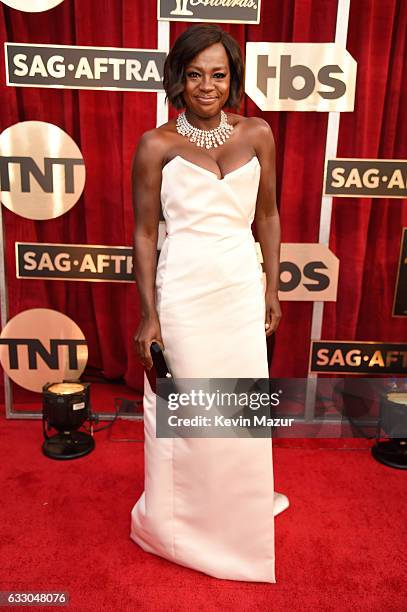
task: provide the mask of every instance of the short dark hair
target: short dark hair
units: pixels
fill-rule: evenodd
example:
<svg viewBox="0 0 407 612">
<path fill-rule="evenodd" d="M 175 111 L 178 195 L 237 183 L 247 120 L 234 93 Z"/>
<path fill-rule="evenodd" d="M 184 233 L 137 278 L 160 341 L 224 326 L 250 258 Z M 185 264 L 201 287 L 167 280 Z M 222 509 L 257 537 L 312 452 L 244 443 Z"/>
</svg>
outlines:
<svg viewBox="0 0 407 612">
<path fill-rule="evenodd" d="M 166 94 L 166 99 L 177 109 L 185 108 L 185 102 L 182 94 L 185 82 L 185 68 L 194 57 L 206 48 L 218 42 L 222 43 L 228 56 L 230 68 L 230 91 L 225 106 L 234 108 L 238 108 L 243 94 L 243 82 L 244 68 L 241 50 L 237 41 L 219 26 L 215 24 L 197 24 L 188 28 L 177 38 L 164 63 L 164 73 L 163 84 Z"/>
</svg>

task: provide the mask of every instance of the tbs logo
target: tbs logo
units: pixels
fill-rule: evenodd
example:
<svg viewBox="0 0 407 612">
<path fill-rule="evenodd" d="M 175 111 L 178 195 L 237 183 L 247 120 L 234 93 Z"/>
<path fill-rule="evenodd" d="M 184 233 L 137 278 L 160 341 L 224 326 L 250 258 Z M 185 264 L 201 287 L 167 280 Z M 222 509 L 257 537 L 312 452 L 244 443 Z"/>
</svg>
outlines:
<svg viewBox="0 0 407 612">
<path fill-rule="evenodd" d="M 356 63 L 347 50 L 334 43 L 261 43 L 246 43 L 246 68 L 245 91 L 261 110 L 268 111 L 353 111 L 354 105 L 356 74 Z"/>
</svg>

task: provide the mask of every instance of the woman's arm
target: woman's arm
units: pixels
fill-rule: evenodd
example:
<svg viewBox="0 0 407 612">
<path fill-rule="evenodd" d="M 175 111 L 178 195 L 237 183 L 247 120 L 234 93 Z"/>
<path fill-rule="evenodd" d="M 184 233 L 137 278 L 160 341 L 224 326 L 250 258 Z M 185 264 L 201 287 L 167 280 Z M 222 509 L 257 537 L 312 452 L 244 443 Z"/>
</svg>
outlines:
<svg viewBox="0 0 407 612">
<path fill-rule="evenodd" d="M 141 321 L 135 336 L 136 350 L 144 366 L 150 369 L 152 365 L 150 350 L 151 341 L 155 340 L 163 346 L 160 327 L 155 300 L 155 284 L 157 257 L 157 250 L 158 230 L 160 214 L 160 200 L 162 157 L 162 142 L 154 129 L 144 133 L 139 142 L 132 163 L 132 189 L 134 216 L 135 222 L 133 256 L 134 273 L 141 304 Z"/>
<path fill-rule="evenodd" d="M 281 310 L 278 298 L 280 258 L 280 244 L 281 236 L 279 215 L 276 200 L 275 146 L 274 138 L 269 124 L 261 118 L 254 118 L 256 134 L 255 139 L 256 149 L 261 166 L 261 175 L 256 206 L 255 220 L 256 232 L 260 245 L 263 257 L 264 269 L 266 276 L 266 291 L 265 295 L 266 305 L 266 312 L 265 323 L 267 336 L 271 335 L 277 328 L 281 318 Z"/>
</svg>

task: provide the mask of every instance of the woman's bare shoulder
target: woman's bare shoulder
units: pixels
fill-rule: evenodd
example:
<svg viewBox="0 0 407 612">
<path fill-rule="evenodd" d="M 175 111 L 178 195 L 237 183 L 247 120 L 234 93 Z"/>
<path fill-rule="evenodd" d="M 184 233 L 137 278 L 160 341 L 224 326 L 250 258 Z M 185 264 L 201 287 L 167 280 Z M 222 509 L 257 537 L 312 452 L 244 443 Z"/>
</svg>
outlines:
<svg viewBox="0 0 407 612">
<path fill-rule="evenodd" d="M 247 117 L 240 115 L 232 113 L 228 113 L 229 120 L 235 127 L 239 127 L 242 132 L 249 137 L 254 137 L 255 141 L 256 140 L 272 135 L 272 131 L 270 126 L 267 121 L 260 117 L 253 116 L 251 117 Z"/>
<path fill-rule="evenodd" d="M 242 127 L 246 127 L 264 124 L 268 125 L 264 119 L 257 117 L 246 117 L 246 116 L 228 112 L 227 115 L 230 122 L 234 125 L 241 125 Z"/>
<path fill-rule="evenodd" d="M 175 123 L 173 119 L 160 126 L 145 131 L 141 136 L 138 142 L 137 150 L 138 154 L 152 156 L 157 156 L 162 157 L 167 149 L 171 138 L 175 131 Z"/>
<path fill-rule="evenodd" d="M 271 127 L 267 121 L 260 117 L 253 116 L 249 117 L 240 117 L 243 121 L 242 126 L 249 130 L 249 129 L 253 131 L 257 132 L 263 135 L 268 132 L 271 133 Z"/>
<path fill-rule="evenodd" d="M 260 117 L 249 117 L 245 126 L 247 133 L 248 140 L 250 140 L 257 151 L 272 149 L 275 145 L 272 129 L 269 123 L 264 119 Z"/>
<path fill-rule="evenodd" d="M 255 137 L 261 141 L 263 139 L 269 139 L 274 140 L 273 135 L 272 129 L 269 123 L 264 119 L 260 117 L 250 117 L 250 127 L 253 131 L 255 133 Z"/>
</svg>

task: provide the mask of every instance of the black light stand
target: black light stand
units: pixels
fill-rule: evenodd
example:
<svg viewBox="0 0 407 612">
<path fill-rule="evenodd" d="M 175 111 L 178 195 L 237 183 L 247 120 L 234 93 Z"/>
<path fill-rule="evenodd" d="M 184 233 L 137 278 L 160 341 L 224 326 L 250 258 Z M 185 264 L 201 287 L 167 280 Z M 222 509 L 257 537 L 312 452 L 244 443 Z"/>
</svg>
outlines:
<svg viewBox="0 0 407 612">
<path fill-rule="evenodd" d="M 81 457 L 93 451 L 95 444 L 93 436 L 83 431 L 76 431 L 87 420 L 95 420 L 90 408 L 90 384 L 79 381 L 64 381 L 57 383 L 48 383 L 43 386 L 43 433 L 45 440 L 42 447 L 43 453 L 50 458 L 62 460 L 72 459 Z M 52 436 L 47 435 L 47 431 L 52 427 L 60 432 Z"/>
<path fill-rule="evenodd" d="M 407 469 L 407 392 L 400 392 L 392 391 L 381 396 L 380 409 L 380 414 L 375 444 L 371 450 L 372 455 L 376 460 L 389 467 L 401 469 Z M 380 428 L 388 435 L 390 439 L 385 441 L 379 441 L 380 435 Z"/>
</svg>

